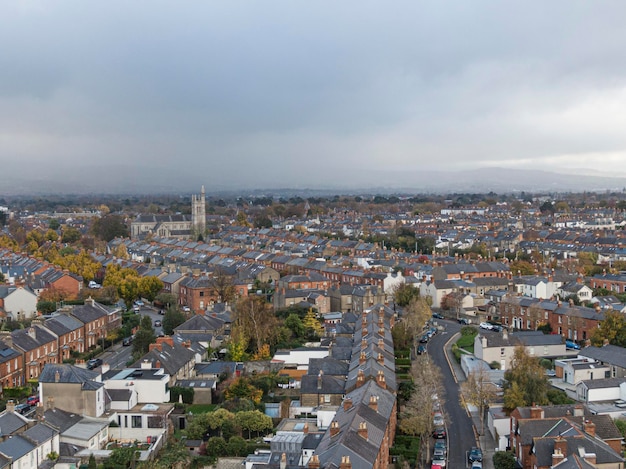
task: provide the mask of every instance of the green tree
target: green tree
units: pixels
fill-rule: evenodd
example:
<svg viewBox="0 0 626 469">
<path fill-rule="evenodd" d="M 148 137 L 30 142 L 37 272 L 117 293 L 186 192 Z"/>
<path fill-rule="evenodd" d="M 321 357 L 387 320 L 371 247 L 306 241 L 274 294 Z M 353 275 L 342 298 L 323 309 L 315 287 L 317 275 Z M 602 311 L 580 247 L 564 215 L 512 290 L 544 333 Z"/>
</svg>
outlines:
<svg viewBox="0 0 626 469">
<path fill-rule="evenodd" d="M 207 449 L 207 455 L 213 457 L 219 457 L 226 456 L 229 452 L 227 446 L 226 440 L 222 437 L 211 437 L 208 441 L 206 449 Z"/>
<path fill-rule="evenodd" d="M 80 231 L 76 228 L 68 226 L 64 226 L 62 230 L 62 235 L 61 240 L 63 243 L 67 243 L 71 244 L 76 242 L 81 239 L 82 235 Z"/>
<path fill-rule="evenodd" d="M 88 465 L 88 469 L 96 469 L 97 467 L 95 458 L 93 454 L 94 453 L 90 454 Z"/>
<path fill-rule="evenodd" d="M 234 456 L 243 457 L 248 455 L 249 453 L 248 449 L 248 445 L 244 438 L 237 436 L 231 436 L 228 441 L 227 448 L 227 454 L 230 456 Z"/>
<path fill-rule="evenodd" d="M 232 435 L 236 427 L 235 414 L 225 409 L 221 408 L 207 414 L 207 426 L 212 430 L 219 430 L 219 436 L 224 437 L 224 435 Z"/>
<path fill-rule="evenodd" d="M 515 469 L 516 465 L 516 461 L 514 456 L 511 452 L 505 451 L 496 451 L 493 456 L 494 469 Z"/>
<path fill-rule="evenodd" d="M 398 306 L 405 307 L 409 305 L 411 301 L 415 298 L 420 298 L 419 290 L 410 284 L 403 283 L 397 286 L 394 290 L 394 298 L 395 302 Z"/>
<path fill-rule="evenodd" d="M 181 311 L 176 308 L 169 308 L 165 313 L 162 324 L 164 334 L 168 335 L 172 335 L 175 328 L 182 324 L 186 321 L 186 317 Z"/>
<path fill-rule="evenodd" d="M 42 314 L 45 315 L 52 313 L 57 310 L 57 303 L 53 301 L 48 301 L 42 300 L 37 303 L 37 311 Z"/>
<path fill-rule="evenodd" d="M 129 237 L 129 230 L 122 216 L 113 214 L 109 214 L 95 219 L 91 227 L 91 233 L 98 238 L 107 242 L 112 240 L 117 237 Z"/>
<path fill-rule="evenodd" d="M 523 260 L 518 260 L 510 262 L 510 270 L 513 275 L 533 275 L 535 272 L 535 267 L 530 262 Z"/>
<path fill-rule="evenodd" d="M 51 219 L 49 223 L 49 229 L 53 230 L 57 230 L 60 228 L 60 224 L 59 220 L 55 219 Z"/>
<path fill-rule="evenodd" d="M 292 313 L 285 319 L 284 324 L 292 333 L 296 338 L 304 337 L 306 330 L 304 325 L 302 321 L 298 315 L 294 313 Z"/>
<path fill-rule="evenodd" d="M 534 403 L 540 405 L 544 405 L 548 403 L 547 393 L 549 385 L 544 369 L 541 365 L 539 359 L 528 354 L 523 346 L 520 346 L 515 349 L 510 368 L 505 373 L 505 378 L 506 382 L 504 395 L 505 405 L 507 409 L 512 410 L 519 405 L 528 406 Z M 518 404 L 514 407 L 509 406 L 514 404 Z M 518 403 L 523 400 L 522 404 Z"/>
<path fill-rule="evenodd" d="M 136 359 L 148 353 L 150 344 L 155 342 L 156 337 L 150 316 L 143 316 L 140 323 L 139 328 L 135 335 L 133 342 L 133 357 Z"/>
<path fill-rule="evenodd" d="M 248 432 L 248 439 L 252 438 L 250 433 L 254 432 L 257 436 L 262 432 L 266 432 L 272 429 L 273 427 L 272 419 L 268 416 L 257 410 L 253 410 L 251 411 L 242 411 L 235 414 L 235 420 L 237 425 L 243 430 Z"/>
</svg>

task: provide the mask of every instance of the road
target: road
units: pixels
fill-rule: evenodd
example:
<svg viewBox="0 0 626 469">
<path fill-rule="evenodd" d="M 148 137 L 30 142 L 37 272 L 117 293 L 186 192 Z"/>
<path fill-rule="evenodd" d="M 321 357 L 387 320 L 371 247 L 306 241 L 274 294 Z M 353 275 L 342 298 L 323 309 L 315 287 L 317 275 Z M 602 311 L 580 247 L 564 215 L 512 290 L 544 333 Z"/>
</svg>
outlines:
<svg viewBox="0 0 626 469">
<path fill-rule="evenodd" d="M 454 377 L 444 353 L 444 345 L 461 327 L 458 323 L 448 320 L 438 320 L 439 325 L 445 325 L 445 331 L 439 333 L 430 340 L 427 347 L 430 358 L 441 370 L 444 388 L 446 392 L 444 405 L 448 438 L 448 468 L 461 468 L 466 467 L 466 454 L 476 443 L 472 422 L 465 409 L 460 403 L 459 386 Z M 454 360 L 453 355 L 449 359 Z"/>
<path fill-rule="evenodd" d="M 133 346 L 123 346 L 121 342 L 114 345 L 98 356 L 111 367 L 109 369 L 120 369 L 125 368 L 131 359 Z M 153 324 L 157 321 L 163 321 L 163 316 L 158 314 L 159 310 L 146 306 L 142 306 L 137 314 L 150 317 Z M 163 333 L 163 330 L 161 326 L 157 327 L 153 327 L 157 336 Z"/>
</svg>

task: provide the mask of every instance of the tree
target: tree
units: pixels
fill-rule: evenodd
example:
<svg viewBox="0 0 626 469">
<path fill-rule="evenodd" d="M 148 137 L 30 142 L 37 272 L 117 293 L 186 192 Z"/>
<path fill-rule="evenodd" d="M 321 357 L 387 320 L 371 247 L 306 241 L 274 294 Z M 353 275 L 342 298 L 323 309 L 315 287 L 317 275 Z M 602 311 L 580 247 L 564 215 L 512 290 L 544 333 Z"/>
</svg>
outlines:
<svg viewBox="0 0 626 469">
<path fill-rule="evenodd" d="M 261 390 L 252 385 L 248 379 L 244 377 L 236 377 L 225 391 L 225 397 L 228 399 L 237 398 L 235 397 L 249 399 L 256 404 L 260 403 L 263 393 Z"/>
<path fill-rule="evenodd" d="M 225 434 L 231 435 L 235 428 L 235 414 L 225 409 L 221 408 L 207 414 L 207 424 L 208 428 L 215 430 L 219 430 L 219 436 L 224 437 Z"/>
<path fill-rule="evenodd" d="M 510 270 L 513 275 L 518 275 L 518 273 L 521 275 L 533 275 L 535 272 L 535 267 L 530 262 L 523 260 L 517 260 L 510 263 Z"/>
<path fill-rule="evenodd" d="M 211 437 L 208 441 L 206 448 L 207 450 L 207 455 L 213 457 L 221 457 L 227 455 L 228 453 L 226 440 L 222 437 Z"/>
<path fill-rule="evenodd" d="M 237 424 L 242 430 L 246 430 L 248 433 L 248 439 L 252 438 L 250 433 L 255 432 L 257 436 L 262 432 L 270 431 L 273 427 L 272 418 L 257 410 L 253 410 L 251 411 L 242 411 L 235 414 L 235 420 Z"/>
<path fill-rule="evenodd" d="M 272 311 L 271 305 L 265 301 L 264 297 L 253 295 L 255 296 L 244 297 L 239 300 L 235 306 L 233 313 L 233 323 L 232 328 L 234 333 L 234 337 L 247 342 L 252 351 L 258 351 L 266 343 L 272 343 L 276 337 L 278 322 Z"/>
<path fill-rule="evenodd" d="M 493 456 L 494 469 L 515 469 L 516 465 L 516 461 L 514 456 L 511 452 L 505 451 L 496 451 Z"/>
<path fill-rule="evenodd" d="M 480 434 L 484 434 L 484 415 L 486 410 L 496 397 L 496 392 L 493 385 L 489 380 L 489 376 L 485 369 L 480 369 L 470 373 L 466 381 L 461 384 L 461 391 L 466 402 L 475 406 L 479 409 L 480 421 L 481 425 Z"/>
<path fill-rule="evenodd" d="M 231 456 L 236 456 L 243 457 L 249 455 L 248 445 L 246 441 L 242 437 L 238 436 L 231 436 L 228 441 L 227 446 L 227 454 Z"/>
<path fill-rule="evenodd" d="M 113 214 L 109 214 L 95 219 L 91 227 L 91 231 L 93 235 L 102 240 L 108 242 L 117 237 L 129 237 L 129 230 L 122 216 Z"/>
<path fill-rule="evenodd" d="M 223 302 L 231 302 L 234 300 L 236 291 L 233 282 L 233 277 L 227 273 L 225 269 L 218 266 L 214 271 L 211 283 L 217 294 L 218 301 Z"/>
<path fill-rule="evenodd" d="M 306 330 L 304 325 L 302 321 L 298 315 L 294 313 L 292 313 L 285 319 L 284 324 L 292 333 L 296 338 L 304 337 Z"/>
<path fill-rule="evenodd" d="M 149 301 L 153 301 L 156 297 L 159 292 L 163 289 L 163 283 L 158 277 L 152 276 L 147 276 L 145 277 L 141 277 L 138 282 L 138 289 L 140 297 L 148 299 Z"/>
<path fill-rule="evenodd" d="M 150 344 L 155 342 L 156 336 L 152 324 L 152 319 L 148 316 L 143 316 L 139 326 L 139 330 L 135 334 L 133 342 L 133 357 L 137 359 L 148 352 Z"/>
<path fill-rule="evenodd" d="M 174 307 L 166 310 L 162 323 L 163 330 L 164 334 L 168 335 L 172 335 L 175 328 L 182 324 L 186 321 L 186 317 L 181 311 Z"/>
<path fill-rule="evenodd" d="M 400 415 L 398 426 L 401 431 L 406 434 L 420 437 L 420 439 L 425 446 L 424 450 L 421 454 L 430 455 L 430 436 L 434 429 L 432 414 L 433 409 L 433 405 L 438 399 L 442 408 L 443 389 L 441 375 L 438 368 L 434 364 L 423 357 L 419 357 L 412 365 L 411 372 L 415 385 L 415 389 L 405 406 L 404 410 Z"/>
<path fill-rule="evenodd" d="M 96 461 L 93 453 L 91 453 L 89 459 L 88 465 L 88 469 L 96 469 L 97 467 Z"/>
<path fill-rule="evenodd" d="M 81 239 L 82 235 L 80 231 L 76 228 L 68 226 L 63 226 L 62 233 L 61 242 L 71 244 L 76 242 Z"/>
<path fill-rule="evenodd" d="M 549 384 L 543 368 L 540 363 L 538 358 L 532 357 L 528 354 L 523 346 L 520 346 L 515 349 L 510 368 L 505 373 L 505 386 L 504 399 L 506 408 L 512 410 L 518 406 L 528 406 L 534 403 L 540 405 L 544 405 L 548 403 L 547 393 Z"/>
<path fill-rule="evenodd" d="M 420 332 L 425 324 L 432 316 L 432 311 L 426 300 L 420 297 L 414 297 L 405 309 L 402 317 L 403 321 L 407 324 L 407 328 L 413 337 Z"/>
<path fill-rule="evenodd" d="M 592 345 L 601 346 L 607 339 L 610 344 L 622 347 L 626 347 L 626 317 L 621 313 L 615 310 L 609 310 L 604 313 L 604 319 L 600 324 L 598 328 L 593 330 L 591 337 Z"/>
<path fill-rule="evenodd" d="M 306 314 L 302 322 L 306 332 L 307 336 L 311 338 L 318 338 L 323 334 L 323 329 L 312 307 L 311 307 Z"/>
<path fill-rule="evenodd" d="M 419 298 L 419 290 L 410 284 L 403 283 L 394 288 L 393 294 L 395 303 L 399 306 L 404 307 L 409 305 L 411 301 L 415 298 Z"/>
<path fill-rule="evenodd" d="M 60 227 L 60 223 L 59 220 L 55 219 L 51 219 L 48 226 L 49 226 L 49 229 L 57 231 Z"/>
</svg>

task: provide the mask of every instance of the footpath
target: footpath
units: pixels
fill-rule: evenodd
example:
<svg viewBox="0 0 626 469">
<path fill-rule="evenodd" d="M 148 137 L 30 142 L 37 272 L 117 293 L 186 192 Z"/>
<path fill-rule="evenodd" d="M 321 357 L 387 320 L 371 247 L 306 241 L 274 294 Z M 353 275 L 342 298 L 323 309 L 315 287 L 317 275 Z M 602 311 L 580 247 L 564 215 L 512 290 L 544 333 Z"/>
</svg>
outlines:
<svg viewBox="0 0 626 469">
<path fill-rule="evenodd" d="M 483 469 L 494 469 L 493 460 L 493 455 L 497 446 L 496 442 L 487 428 L 485 418 L 485 427 L 484 434 L 480 435 L 481 422 L 478 410 L 470 406 L 465 405 L 468 415 L 472 420 L 475 439 L 478 445 L 481 449 L 483 453 L 483 461 L 482 463 Z M 446 360 L 459 385 L 467 379 L 460 365 L 456 360 L 452 352 L 452 345 L 460 338 L 460 333 L 456 333 L 445 343 L 444 350 Z"/>
</svg>

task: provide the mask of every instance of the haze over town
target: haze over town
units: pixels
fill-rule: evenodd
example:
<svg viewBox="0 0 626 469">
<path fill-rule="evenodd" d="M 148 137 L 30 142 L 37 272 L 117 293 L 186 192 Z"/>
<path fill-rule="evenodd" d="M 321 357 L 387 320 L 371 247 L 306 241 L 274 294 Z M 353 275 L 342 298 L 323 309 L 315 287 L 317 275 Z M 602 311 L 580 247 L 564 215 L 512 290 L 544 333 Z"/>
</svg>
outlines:
<svg viewBox="0 0 626 469">
<path fill-rule="evenodd" d="M 483 184 L 480 171 L 467 175 L 466 171 L 503 167 L 495 179 L 566 190 L 552 175 L 517 178 L 511 174 L 520 169 L 575 174 L 587 189 L 624 187 L 623 180 L 587 181 L 589 175 L 626 176 L 624 62 L 620 58 L 626 45 L 624 2 L 589 3 L 565 1 L 496 4 L 484 1 L 451 3 L 398 1 L 391 6 L 375 2 L 221 2 L 180 4 L 103 2 L 2 2 L 0 40 L 13 46 L 0 49 L 0 126 L 1 187 L 12 192 L 124 192 L 175 191 L 207 183 L 207 189 L 299 187 L 323 188 L 412 187 L 441 179 L 439 172 L 420 177 L 422 171 L 457 171 L 455 177 L 427 190 L 447 190 L 450 184 Z"/>
</svg>

